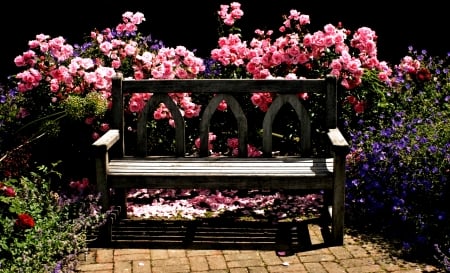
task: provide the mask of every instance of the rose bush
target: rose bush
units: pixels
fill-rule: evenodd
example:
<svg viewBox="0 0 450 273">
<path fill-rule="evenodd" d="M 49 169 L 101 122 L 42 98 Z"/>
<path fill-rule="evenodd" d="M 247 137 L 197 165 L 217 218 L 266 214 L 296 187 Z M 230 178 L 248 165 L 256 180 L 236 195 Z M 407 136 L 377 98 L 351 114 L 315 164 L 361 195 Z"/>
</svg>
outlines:
<svg viewBox="0 0 450 273">
<path fill-rule="evenodd" d="M 311 33 L 307 28 L 310 21 L 309 16 L 292 9 L 279 29 L 280 37 L 275 36 L 272 30 L 255 30 L 257 36 L 249 41 L 242 40 L 236 23 L 244 14 L 237 1 L 227 5 L 222 5 L 218 15 L 223 22 L 217 48 L 211 50 L 211 56 L 204 60 L 182 46 L 167 47 L 160 41 L 152 40 L 138 32 L 138 25 L 145 21 L 144 14 L 128 12 L 123 14 L 122 21 L 116 28 L 92 31 L 89 40 L 80 45 L 70 45 L 61 37 L 52 38 L 41 33 L 29 42 L 29 49 L 14 59 L 16 65 L 25 69 L 14 77 L 14 89 L 24 97 L 22 123 L 37 123 L 47 130 L 58 121 L 60 125 L 65 125 L 61 118 L 65 116 L 76 121 L 84 121 L 85 125 L 71 122 L 65 127 L 65 131 L 71 131 L 66 136 L 80 136 L 80 132 L 90 134 L 82 138 L 90 141 L 70 140 L 77 146 L 85 145 L 108 130 L 108 113 L 104 100 L 109 101 L 112 75 L 118 71 L 126 77 L 162 79 L 181 78 L 262 78 L 280 77 L 289 79 L 301 77 L 312 78 L 323 77 L 328 74 L 337 75 L 342 87 L 341 101 L 349 106 L 348 117 L 363 114 L 365 109 L 375 103 L 380 103 L 384 84 L 389 82 L 390 69 L 386 63 L 377 59 L 376 34 L 370 28 L 362 27 L 354 33 L 342 27 L 329 24 L 322 30 Z M 186 118 L 198 117 L 201 107 L 201 99 L 191 98 L 189 93 L 172 95 Z M 131 121 L 137 115 L 151 94 L 130 96 L 128 107 Z M 170 114 L 163 104 L 155 113 L 153 126 L 161 126 L 161 136 L 167 135 L 171 128 L 163 128 L 158 120 L 170 118 Z M 265 112 L 272 99 L 265 94 L 254 94 L 249 100 L 261 110 Z M 315 111 L 314 98 L 309 98 L 306 89 L 298 95 L 312 105 L 310 110 Z M 195 132 L 191 132 L 191 141 L 196 140 Z M 170 148 L 170 143 L 162 146 L 161 150 Z M 219 110 L 226 111 L 226 101 Z M 161 137 L 153 143 L 164 142 Z M 285 135 L 292 135 L 296 133 L 287 131 Z M 130 122 L 130 132 L 134 128 Z M 248 105 L 249 111 L 253 105 Z"/>
</svg>

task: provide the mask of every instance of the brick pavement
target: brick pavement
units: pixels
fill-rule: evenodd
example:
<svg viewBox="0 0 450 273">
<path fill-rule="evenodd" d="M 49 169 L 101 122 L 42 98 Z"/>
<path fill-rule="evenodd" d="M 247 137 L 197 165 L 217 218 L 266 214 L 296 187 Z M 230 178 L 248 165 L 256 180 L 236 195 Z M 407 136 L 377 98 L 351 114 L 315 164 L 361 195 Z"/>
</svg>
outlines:
<svg viewBox="0 0 450 273">
<path fill-rule="evenodd" d="M 381 242 L 368 241 L 356 235 L 345 235 L 344 246 L 324 247 L 318 247 L 296 252 L 288 256 L 279 256 L 275 250 L 209 249 L 134 249 L 130 248 L 122 249 L 114 249 L 96 248 L 90 249 L 85 253 L 79 255 L 77 270 L 81 273 L 173 273 L 182 272 L 211 273 L 265 273 L 286 272 L 309 273 L 355 273 L 378 272 L 404 273 L 432 272 L 437 273 L 446 272 L 432 265 L 407 261 L 396 257 L 389 248 Z M 309 228 L 312 245 L 319 245 L 323 243 L 319 227 L 312 224 Z"/>
</svg>

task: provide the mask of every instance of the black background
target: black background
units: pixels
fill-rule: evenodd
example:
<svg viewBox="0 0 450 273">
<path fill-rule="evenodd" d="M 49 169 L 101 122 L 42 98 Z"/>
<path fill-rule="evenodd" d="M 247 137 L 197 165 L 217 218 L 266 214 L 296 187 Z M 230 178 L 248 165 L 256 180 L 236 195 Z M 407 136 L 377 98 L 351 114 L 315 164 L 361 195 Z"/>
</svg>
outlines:
<svg viewBox="0 0 450 273">
<path fill-rule="evenodd" d="M 84 42 L 83 37 L 95 29 L 102 30 L 107 27 L 114 28 L 121 20 L 121 16 L 125 11 L 142 12 L 147 20 L 139 26 L 139 31 L 144 34 L 151 34 L 153 38 L 161 40 L 169 47 L 182 45 L 191 50 L 197 50 L 196 56 L 208 57 L 211 50 L 216 47 L 217 37 L 217 12 L 221 4 L 227 4 L 231 2 L 214 0 L 174 1 L 127 0 L 121 1 L 80 1 L 61 1 L 53 3 L 39 1 L 28 3 L 17 1 L 10 2 L 8 7 L 2 7 L 1 25 L 2 29 L 2 47 L 0 59 L 1 79 L 20 71 L 14 65 L 13 59 L 28 49 L 28 41 L 34 39 L 36 35 L 42 33 L 52 37 L 63 36 L 71 45 Z M 443 1 L 423 1 L 416 4 L 408 4 L 392 1 L 358 1 L 354 3 L 346 1 L 310 1 L 283 0 L 271 1 L 241 0 L 244 17 L 237 22 L 243 31 L 243 39 L 249 41 L 253 38 L 253 32 L 256 28 L 277 30 L 283 21 L 282 16 L 293 9 L 310 16 L 311 23 L 309 30 L 313 32 L 322 29 L 327 22 L 336 25 L 340 20 L 347 29 L 354 30 L 363 26 L 369 27 L 378 34 L 378 58 L 395 65 L 407 54 L 408 46 L 412 46 L 418 50 L 426 49 L 430 54 L 442 56 L 450 51 L 448 13 Z"/>
</svg>

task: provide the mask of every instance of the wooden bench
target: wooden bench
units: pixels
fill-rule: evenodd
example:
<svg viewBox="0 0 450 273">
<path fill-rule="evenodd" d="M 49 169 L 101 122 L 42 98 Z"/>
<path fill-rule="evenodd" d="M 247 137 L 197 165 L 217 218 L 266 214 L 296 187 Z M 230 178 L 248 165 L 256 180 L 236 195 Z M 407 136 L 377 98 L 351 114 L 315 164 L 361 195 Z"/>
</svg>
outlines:
<svg viewBox="0 0 450 273">
<path fill-rule="evenodd" d="M 326 211 L 329 222 L 330 245 L 342 245 L 344 236 L 345 168 L 345 159 L 349 150 L 348 143 L 337 127 L 337 80 L 332 76 L 322 79 L 308 79 L 290 80 L 278 79 L 262 80 L 240 79 L 138 80 L 124 79 L 118 75 L 113 78 L 112 87 L 112 120 L 111 129 L 92 144 L 95 152 L 96 180 L 98 191 L 102 194 L 101 201 L 103 210 L 109 209 L 114 205 L 125 207 L 126 203 L 124 191 L 129 188 L 165 188 L 196 189 L 200 188 L 221 189 L 247 189 L 296 190 L 323 190 L 326 194 Z M 239 143 L 239 157 L 211 156 L 208 146 L 209 128 L 218 105 L 222 100 L 226 100 L 230 111 L 236 119 Z M 276 92 L 277 94 L 262 121 L 262 157 L 247 157 L 248 129 L 249 122 L 236 97 L 243 93 L 262 92 Z M 199 124 L 200 146 L 198 156 L 187 155 L 185 128 L 185 121 L 178 108 L 167 94 L 175 92 L 185 92 L 209 94 L 212 99 L 204 107 Z M 175 123 L 175 151 L 173 156 L 147 155 L 147 138 L 151 131 L 147 129 L 147 123 L 157 105 L 162 102 L 170 109 Z M 278 112 L 286 104 L 290 105 L 295 112 L 302 129 L 299 138 L 301 155 L 277 156 L 272 149 L 274 136 L 273 127 Z M 125 141 L 124 98 L 131 93 L 153 93 L 137 122 L 136 147 L 134 155 L 127 154 Z M 311 126 L 312 119 L 297 94 L 304 91 L 312 94 L 317 93 L 324 97 L 323 107 L 326 113 L 318 121 L 321 126 Z M 314 156 L 314 141 L 317 136 L 310 136 L 321 127 L 327 146 L 326 155 Z M 121 197 L 111 201 L 111 189 Z"/>
</svg>

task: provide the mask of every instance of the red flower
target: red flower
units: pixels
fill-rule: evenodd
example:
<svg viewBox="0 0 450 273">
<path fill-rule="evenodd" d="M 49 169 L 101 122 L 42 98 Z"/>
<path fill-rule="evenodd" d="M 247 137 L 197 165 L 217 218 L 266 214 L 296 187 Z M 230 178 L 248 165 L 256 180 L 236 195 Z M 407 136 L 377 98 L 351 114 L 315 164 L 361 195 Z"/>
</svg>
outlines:
<svg viewBox="0 0 450 273">
<path fill-rule="evenodd" d="M 15 223 L 17 226 L 24 229 L 33 228 L 35 225 L 34 219 L 28 214 L 24 213 L 20 213 L 19 215 L 18 213 L 18 217 Z"/>
<path fill-rule="evenodd" d="M 363 113 L 366 107 L 366 103 L 363 101 L 358 101 L 358 102 L 354 104 L 354 108 L 355 112 L 359 114 L 359 113 Z"/>
<path fill-rule="evenodd" d="M 8 197 L 14 197 L 16 195 L 15 191 L 13 187 L 6 186 L 2 183 L 0 183 L 0 194 L 2 194 Z"/>
<path fill-rule="evenodd" d="M 422 81 L 430 81 L 431 79 L 431 74 L 429 70 L 425 68 L 421 68 L 417 73 L 416 76 L 417 80 Z"/>
<path fill-rule="evenodd" d="M 297 95 L 300 99 L 304 100 L 308 100 L 309 96 L 308 97 L 308 93 L 304 92 L 300 92 L 302 93 L 298 93 Z"/>
<path fill-rule="evenodd" d="M 14 188 L 10 187 L 6 187 L 4 190 L 4 194 L 8 197 L 14 197 L 16 194 Z"/>
<path fill-rule="evenodd" d="M 347 96 L 346 98 L 349 103 L 353 105 L 357 103 L 358 102 L 356 97 L 352 96 Z"/>
</svg>

